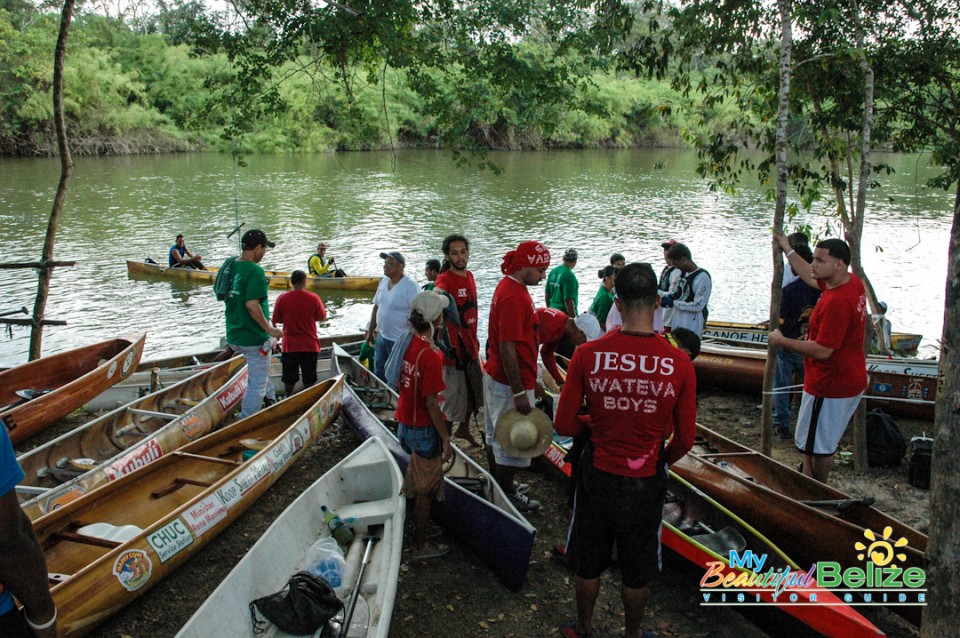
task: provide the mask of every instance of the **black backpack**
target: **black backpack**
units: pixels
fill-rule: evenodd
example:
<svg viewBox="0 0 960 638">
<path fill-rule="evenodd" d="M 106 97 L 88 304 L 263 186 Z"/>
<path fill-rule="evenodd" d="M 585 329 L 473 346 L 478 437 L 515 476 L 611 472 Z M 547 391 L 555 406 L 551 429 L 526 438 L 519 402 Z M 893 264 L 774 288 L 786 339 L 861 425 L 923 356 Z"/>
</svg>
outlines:
<svg viewBox="0 0 960 638">
<path fill-rule="evenodd" d="M 867 412 L 866 421 L 867 447 L 868 453 L 868 465 L 872 467 L 899 466 L 906 453 L 907 445 L 902 432 L 890 416 L 877 407 Z"/>
</svg>

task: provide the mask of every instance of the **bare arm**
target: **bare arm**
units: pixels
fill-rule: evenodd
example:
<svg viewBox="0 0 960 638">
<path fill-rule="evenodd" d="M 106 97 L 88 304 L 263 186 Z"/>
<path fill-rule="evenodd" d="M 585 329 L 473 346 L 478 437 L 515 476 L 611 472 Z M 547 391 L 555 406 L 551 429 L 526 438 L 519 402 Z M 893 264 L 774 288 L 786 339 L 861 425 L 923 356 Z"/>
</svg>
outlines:
<svg viewBox="0 0 960 638">
<path fill-rule="evenodd" d="M 445 461 L 450 459 L 453 454 L 448 432 L 445 423 L 438 398 L 438 394 L 432 394 L 425 397 L 424 400 L 432 421 L 434 427 L 441 439 L 442 443 L 442 459 Z"/>
<path fill-rule="evenodd" d="M 576 315 L 574 304 L 574 300 L 571 298 L 565 298 L 564 302 L 566 313 L 569 317 L 575 317 Z"/>
<path fill-rule="evenodd" d="M 558 387 L 562 386 L 565 381 L 558 368 L 555 355 L 556 343 L 542 344 L 540 352 L 543 363 L 549 374 L 552 376 Z"/>
<path fill-rule="evenodd" d="M 55 605 L 49 591 L 47 566 L 42 550 L 34 533 L 32 523 L 19 506 L 15 489 L 0 497 L 0 581 L 23 605 L 27 618 L 34 624 L 42 625 L 52 618 L 55 612 Z M 38 638 L 57 637 L 57 628 L 55 623 L 51 628 L 34 632 Z"/>
<path fill-rule="evenodd" d="M 378 305 L 375 304 L 372 311 L 368 329 L 366 335 L 366 341 L 371 344 L 374 342 L 376 333 Z"/>
<path fill-rule="evenodd" d="M 254 299 L 246 302 L 245 305 L 248 312 L 254 322 L 271 336 L 277 338 L 282 337 L 282 331 L 273 326 L 267 321 L 260 304 L 259 300 Z"/>
<path fill-rule="evenodd" d="M 828 348 L 814 341 L 810 341 L 798 339 L 792 339 L 784 337 L 779 329 L 769 332 L 768 339 L 769 344 L 776 347 L 781 347 L 802 356 L 818 360 L 827 360 L 836 350 Z"/>
<path fill-rule="evenodd" d="M 812 275 L 811 265 L 805 260 L 794 252 L 785 236 L 780 234 L 774 234 L 774 240 L 779 246 L 787 258 L 788 264 L 807 285 L 819 290 L 817 282 Z"/>
<path fill-rule="evenodd" d="M 523 414 L 528 414 L 532 408 L 528 399 L 521 380 L 515 343 L 510 341 L 502 341 L 499 346 L 499 350 L 504 373 L 507 379 L 514 397 L 514 404 L 516 409 Z"/>
</svg>

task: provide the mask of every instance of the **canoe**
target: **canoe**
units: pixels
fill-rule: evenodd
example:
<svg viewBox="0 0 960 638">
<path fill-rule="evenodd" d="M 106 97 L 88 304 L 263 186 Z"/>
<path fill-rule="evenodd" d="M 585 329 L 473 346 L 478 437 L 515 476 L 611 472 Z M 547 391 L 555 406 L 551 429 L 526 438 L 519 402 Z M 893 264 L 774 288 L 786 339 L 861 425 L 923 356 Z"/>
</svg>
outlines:
<svg viewBox="0 0 960 638">
<path fill-rule="evenodd" d="M 380 538 L 374 543 L 359 586 L 359 595 L 367 606 L 369 623 L 365 633 L 356 633 L 370 638 L 388 637 L 400 569 L 406 500 L 401 493 L 402 475 L 389 451 L 379 438 L 371 437 L 314 483 L 281 514 L 177 634 L 177 638 L 236 638 L 254 635 L 248 605 L 252 601 L 282 589 L 291 575 L 307 567 L 306 552 L 319 536 L 329 536 L 320 505 L 333 509 L 343 519 L 353 518 L 354 539 L 347 552 L 348 562 L 344 580 L 353 584 L 369 536 L 374 535 Z M 343 597 L 346 604 L 353 587 L 349 587 Z M 268 625 L 268 635 L 276 628 Z"/>
<path fill-rule="evenodd" d="M 513 591 L 518 591 L 523 585 L 528 569 L 536 531 L 516 508 L 490 474 L 453 444 L 454 458 L 452 466 L 446 473 L 444 484 L 444 502 L 434 504 L 434 510 L 441 525 L 463 545 L 476 554 L 503 584 Z M 346 374 L 346 389 L 344 393 L 343 412 L 347 420 L 362 439 L 377 437 L 382 439 L 404 472 L 409 462 L 409 455 L 402 448 L 395 434 L 396 423 L 394 419 L 398 395 L 338 345 L 333 345 L 332 372 Z"/>
<path fill-rule="evenodd" d="M 672 466 L 671 470 L 752 524 L 760 533 L 776 539 L 778 545 L 789 555 L 804 565 L 827 561 L 838 562 L 842 568 L 863 567 L 863 547 L 857 549 L 857 544 L 869 544 L 868 529 L 878 538 L 882 536 L 894 542 L 902 538 L 905 544 L 896 548 L 898 566 L 924 568 L 927 538 L 922 533 L 842 492 L 812 479 L 750 449 L 740 445 L 702 426 L 698 426 L 698 439 L 692 451 Z M 921 606 L 891 606 L 891 610 L 919 625 Z"/>
<path fill-rule="evenodd" d="M 218 428 L 239 405 L 247 384 L 247 369 L 241 356 L 203 371 L 168 388 L 146 396 L 104 415 L 18 457 L 26 477 L 16 489 L 22 499 L 21 506 L 30 518 L 34 519 L 84 495 L 100 485 L 113 481 Z"/>
<path fill-rule="evenodd" d="M 793 571 L 807 571 L 814 562 L 806 563 L 783 550 L 778 535 L 764 533 L 710 496 L 671 469 L 667 500 L 663 509 L 662 544 L 694 564 L 707 570 L 711 563 L 722 563 L 716 574 L 723 575 L 747 572 L 744 568 L 730 565 L 729 550 L 752 551 L 755 555 L 768 557 L 763 570 L 789 567 Z M 741 592 L 751 598 L 758 592 L 762 603 L 773 605 L 824 635 L 842 638 L 855 636 L 874 637 L 885 635 L 864 617 L 843 603 L 831 592 L 815 585 L 802 591 L 801 600 L 809 601 L 809 594 L 816 593 L 819 605 L 796 605 L 789 602 L 786 595 L 775 601 L 769 590 L 742 592 L 735 589 L 701 588 L 701 595 L 710 597 L 703 604 L 734 604 L 717 602 L 723 593 L 734 596 Z M 572 466 L 564 460 L 570 442 L 555 441 L 544 455 L 552 468 L 569 480 Z"/>
<path fill-rule="evenodd" d="M 337 378 L 322 383 L 199 440 L 136 472 L 95 490 L 84 499 L 67 504 L 33 522 L 34 529 L 44 551 L 52 580 L 51 592 L 57 608 L 63 638 L 85 635 L 185 562 L 241 514 L 293 464 L 307 446 L 337 417 L 343 383 Z"/>
<path fill-rule="evenodd" d="M 74 349 L 38 359 L 0 372 L 0 415 L 0 421 L 8 428 L 11 442 L 16 445 L 72 412 L 110 386 L 127 377 L 136 367 L 142 354 L 146 333 L 113 339 L 89 346 Z M 28 395 L 42 393 L 24 401 L 24 394 Z"/>
<path fill-rule="evenodd" d="M 938 370 L 938 361 L 934 359 L 920 359 L 869 355 L 867 359 L 868 378 L 867 408 L 880 407 L 889 414 L 909 418 L 933 420 Z M 694 361 L 698 379 L 698 386 L 702 385 L 747 392 L 761 392 L 767 351 L 720 344 L 703 343 L 699 356 Z"/>
<path fill-rule="evenodd" d="M 213 284 L 219 267 L 209 267 L 205 270 L 166 267 L 160 264 L 153 264 L 131 260 L 126 260 L 128 276 L 144 276 L 183 280 L 200 284 Z M 383 276 L 320 277 L 307 276 L 306 289 L 314 291 L 375 292 Z M 276 289 L 291 289 L 290 277 L 291 273 L 285 271 L 265 270 L 269 288 Z"/>
<path fill-rule="evenodd" d="M 769 328 L 766 323 L 760 323 L 754 324 L 735 322 L 707 321 L 701 338 L 749 347 L 766 347 Z M 913 356 L 917 354 L 917 350 L 922 339 L 922 335 L 909 333 L 894 332 L 891 336 L 891 344 L 895 353 L 901 356 Z"/>
<path fill-rule="evenodd" d="M 211 365 L 224 353 L 223 348 L 199 353 L 169 357 L 141 362 L 137 369 L 124 380 L 105 390 L 86 404 L 89 412 L 98 412 L 115 409 L 145 395 L 178 382 Z M 333 343 L 351 343 L 364 339 L 363 332 L 319 337 L 321 348 L 328 348 Z M 285 390 L 281 378 L 282 368 L 279 354 L 271 360 L 270 379 L 276 391 L 281 393 Z M 325 361 L 322 357 L 318 362 L 318 378 L 326 378 L 329 374 L 329 353 Z"/>
</svg>

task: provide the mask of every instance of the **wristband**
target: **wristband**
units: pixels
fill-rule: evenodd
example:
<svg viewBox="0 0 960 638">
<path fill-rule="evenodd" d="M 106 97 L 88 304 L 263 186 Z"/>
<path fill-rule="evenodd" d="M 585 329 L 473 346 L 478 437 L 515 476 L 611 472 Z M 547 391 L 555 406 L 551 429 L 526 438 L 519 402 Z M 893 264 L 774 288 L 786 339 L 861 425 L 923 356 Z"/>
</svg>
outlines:
<svg viewBox="0 0 960 638">
<path fill-rule="evenodd" d="M 787 253 L 786 252 L 786 257 L 788 260 L 790 256 L 794 254 L 795 254 L 796 250 L 792 249 Z"/>
<path fill-rule="evenodd" d="M 56 607 L 52 618 L 42 625 L 34 624 L 24 610 L 24 618 L 27 624 L 31 629 L 36 631 L 43 630 L 47 629 L 51 627 L 56 624 L 57 618 L 57 612 Z"/>
<path fill-rule="evenodd" d="M 513 394 L 513 398 L 517 398 L 521 396 L 525 396 L 526 394 L 526 390 L 522 390 L 518 392 Z"/>
</svg>

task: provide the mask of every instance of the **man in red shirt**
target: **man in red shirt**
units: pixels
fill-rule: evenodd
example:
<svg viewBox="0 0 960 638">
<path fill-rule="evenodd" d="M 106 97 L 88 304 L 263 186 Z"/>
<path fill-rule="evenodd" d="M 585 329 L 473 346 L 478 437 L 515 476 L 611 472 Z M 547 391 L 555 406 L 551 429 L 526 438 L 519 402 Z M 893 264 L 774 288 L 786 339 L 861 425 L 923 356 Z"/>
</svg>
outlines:
<svg viewBox="0 0 960 638">
<path fill-rule="evenodd" d="M 400 444 L 411 457 L 404 478 L 404 493 L 414 501 L 413 559 L 421 560 L 439 557 L 447 553 L 448 546 L 426 542 L 432 500 L 443 500 L 443 482 L 442 461 L 451 458 L 453 453 L 445 423 L 440 408 L 439 395 L 444 389 L 442 357 L 433 344 L 433 332 L 439 328 L 446 303 L 445 298 L 431 291 L 425 291 L 416 295 L 410 305 L 409 321 L 413 335 L 404 354 L 399 383 L 399 395 L 396 414 Z"/>
<path fill-rule="evenodd" d="M 306 290 L 306 273 L 301 270 L 294 270 L 291 275 L 291 283 L 294 289 L 280 295 L 276 302 L 272 319 L 274 325 L 283 324 L 282 343 L 282 377 L 287 396 L 293 395 L 296 382 L 302 377 L 304 389 L 311 386 L 317 382 L 317 362 L 320 349 L 316 323 L 325 319 L 327 315 L 324 305 L 319 296 Z"/>
<path fill-rule="evenodd" d="M 657 278 L 650 264 L 631 263 L 619 271 L 616 278 L 617 304 L 623 319 L 623 328 L 578 347 L 574 352 L 557 409 L 555 428 L 560 435 L 576 436 L 588 428 L 591 436 L 580 462 L 573 517 L 568 534 L 567 552 L 576 576 L 577 620 L 561 626 L 561 635 L 570 638 L 588 636 L 592 629 L 592 617 L 602 574 L 610 562 L 615 542 L 622 573 L 622 590 L 627 638 L 641 638 L 644 607 L 649 593 L 648 583 L 659 573 L 660 540 L 659 531 L 667 484 L 666 464 L 675 462 L 692 448 L 696 427 L 696 375 L 690 358 L 653 330 L 654 312 L 658 305 Z M 585 419 L 577 415 L 585 399 L 588 413 Z"/>
<path fill-rule="evenodd" d="M 447 292 L 455 301 L 459 319 L 458 325 L 451 321 L 445 323 L 453 356 L 444 356 L 443 377 L 446 387 L 443 397 L 442 409 L 450 430 L 458 437 L 467 441 L 475 447 L 480 447 L 470 430 L 469 419 L 483 404 L 482 373 L 479 360 L 478 321 L 478 297 L 473 275 L 467 268 L 469 257 L 469 242 L 463 235 L 451 234 L 443 240 L 442 248 L 445 259 L 435 283 L 436 288 Z"/>
<path fill-rule="evenodd" d="M 543 279 L 550 264 L 550 252 L 538 241 L 526 241 L 505 255 L 501 267 L 504 277 L 496 287 L 491 304 L 483 381 L 484 391 L 486 444 L 492 474 L 520 512 L 534 511 L 540 507 L 540 503 L 532 499 L 514 484 L 515 469 L 529 467 L 531 459 L 509 456 L 499 444 L 495 435 L 496 424 L 501 415 L 514 408 L 523 414 L 530 414 L 534 401 L 534 392 L 537 376 L 537 350 L 534 305 L 527 287 L 536 285 Z"/>
<path fill-rule="evenodd" d="M 559 371 L 556 360 L 556 351 L 559 344 L 564 340 L 575 347 L 589 340 L 599 338 L 602 334 L 599 324 L 595 316 L 588 313 L 583 313 L 574 319 L 566 315 L 564 311 L 553 308 L 535 308 L 538 341 L 540 345 L 540 355 L 544 365 L 559 387 L 564 381 Z"/>
<path fill-rule="evenodd" d="M 838 444 L 867 386 L 865 351 L 866 298 L 862 281 L 848 270 L 851 258 L 850 248 L 843 240 L 832 238 L 819 242 L 814 251 L 813 263 L 808 263 L 791 248 L 787 237 L 775 234 L 775 239 L 785 254 L 794 272 L 809 285 L 820 290 L 821 295 L 810 317 L 806 340 L 785 338 L 779 329 L 771 332 L 768 337 L 770 346 L 781 347 L 804 357 L 804 386 L 794 441 L 803 459 L 803 473 L 822 482 L 827 480 Z"/>
</svg>

